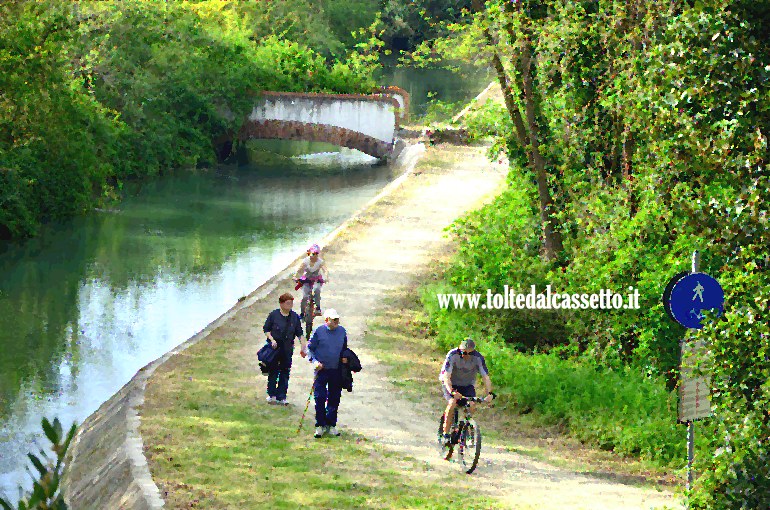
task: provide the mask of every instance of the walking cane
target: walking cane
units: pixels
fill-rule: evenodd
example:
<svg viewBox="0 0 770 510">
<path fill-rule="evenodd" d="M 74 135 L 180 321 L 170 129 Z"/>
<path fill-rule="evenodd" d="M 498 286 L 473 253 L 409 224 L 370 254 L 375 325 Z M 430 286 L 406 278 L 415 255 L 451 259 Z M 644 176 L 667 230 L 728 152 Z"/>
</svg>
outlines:
<svg viewBox="0 0 770 510">
<path fill-rule="evenodd" d="M 309 403 L 313 393 L 315 383 L 318 373 L 317 369 L 315 373 L 306 404 L 306 406 L 301 418 L 297 431 L 297 435 L 299 435 L 306 413 L 309 407 Z"/>
</svg>

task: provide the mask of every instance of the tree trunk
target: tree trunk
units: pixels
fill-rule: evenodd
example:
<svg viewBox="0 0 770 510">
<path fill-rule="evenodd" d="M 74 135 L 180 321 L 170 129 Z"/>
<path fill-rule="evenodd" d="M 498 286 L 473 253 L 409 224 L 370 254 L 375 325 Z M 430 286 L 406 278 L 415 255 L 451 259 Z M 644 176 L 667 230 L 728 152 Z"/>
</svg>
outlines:
<svg viewBox="0 0 770 510">
<path fill-rule="evenodd" d="M 541 221 L 543 230 L 545 255 L 548 260 L 555 260 L 563 249 L 562 237 L 555 224 L 553 217 L 553 200 L 548 186 L 547 163 L 540 150 L 539 141 L 539 131 L 536 121 L 536 105 L 533 90 L 531 67 L 531 42 L 526 38 L 521 54 L 512 56 L 515 65 L 517 62 L 522 79 L 520 83 L 516 83 L 516 76 L 509 77 L 496 50 L 496 43 L 489 29 L 485 27 L 484 34 L 488 44 L 493 51 L 493 62 L 504 96 L 505 104 L 515 128 L 517 140 L 525 150 L 529 164 L 535 175 L 538 188 Z M 519 91 L 526 118 L 525 124 L 518 105 L 511 92 L 514 87 Z M 483 12 L 485 8 L 482 0 L 474 0 L 471 7 L 477 12 Z M 506 29 L 512 42 L 517 41 L 513 26 L 509 24 Z M 513 16 L 515 7 L 510 4 L 505 4 L 508 15 Z"/>
<path fill-rule="evenodd" d="M 516 129 L 516 135 L 519 142 L 524 148 L 528 145 L 527 141 L 528 135 L 518 106 L 511 92 L 511 86 L 507 76 L 503 65 L 498 53 L 495 51 L 493 54 L 493 62 L 503 93 L 506 108 L 513 123 Z M 492 42 L 491 35 L 485 30 L 489 42 Z"/>
<path fill-rule="evenodd" d="M 533 77 L 531 71 L 532 58 L 531 53 L 531 43 L 529 37 L 523 40 L 522 54 L 520 61 L 523 86 L 524 103 L 526 115 L 530 146 L 540 201 L 540 210 L 545 242 L 545 255 L 548 260 L 555 260 L 563 248 L 561 233 L 557 230 L 553 216 L 553 202 L 548 185 L 548 178 L 546 170 L 546 162 L 540 150 L 539 141 L 539 129 L 537 123 L 536 106 L 533 88 Z"/>
<path fill-rule="evenodd" d="M 493 65 L 495 69 L 502 91 L 506 108 L 513 123 L 516 130 L 516 135 L 518 140 L 522 147 L 528 146 L 527 140 L 528 136 L 522 118 L 519 108 L 512 94 L 512 87 L 499 54 L 495 49 L 497 45 L 488 27 L 484 27 L 484 35 L 490 48 L 493 49 L 492 56 Z M 476 12 L 483 12 L 484 8 L 483 0 L 474 0 L 471 5 Z"/>
</svg>

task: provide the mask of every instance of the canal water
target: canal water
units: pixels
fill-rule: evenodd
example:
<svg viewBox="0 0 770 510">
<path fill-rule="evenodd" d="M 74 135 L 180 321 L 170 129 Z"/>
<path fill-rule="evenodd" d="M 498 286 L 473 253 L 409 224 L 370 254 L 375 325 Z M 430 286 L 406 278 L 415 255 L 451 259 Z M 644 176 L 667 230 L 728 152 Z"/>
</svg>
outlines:
<svg viewBox="0 0 770 510">
<path fill-rule="evenodd" d="M 65 427 L 84 420 L 145 365 L 197 333 L 299 255 L 312 242 L 323 237 L 374 196 L 395 177 L 393 168 L 373 165 L 368 155 L 307 144 L 298 151 L 324 153 L 305 157 L 297 167 L 272 161 L 270 167 L 223 168 L 165 177 L 146 185 L 114 208 L 47 229 L 40 237 L 18 245 L 4 245 L 0 256 L 0 491 L 15 500 L 18 485 L 30 486 L 25 454 L 47 444 L 40 431 L 41 417 L 58 417 Z M 297 145 L 282 144 L 297 152 Z"/>
<path fill-rule="evenodd" d="M 99 211 L 66 223 L 47 227 L 39 237 L 20 244 L 0 244 L 0 494 L 17 501 L 17 486 L 31 487 L 26 454 L 48 445 L 39 427 L 42 417 L 58 417 L 66 429 L 72 422 L 82 422 L 144 366 L 197 333 L 304 251 L 308 244 L 323 237 L 374 196 L 396 176 L 390 167 L 373 165 L 373 159 L 360 153 L 324 144 L 274 141 L 250 142 L 251 165 L 240 168 L 226 167 L 194 172 L 181 172 L 144 184 L 113 209 Z M 425 113 L 430 98 L 453 102 L 474 97 L 488 84 L 488 74 L 470 79 L 439 70 L 413 69 L 385 69 L 380 82 L 402 86 L 411 94 L 413 122 Z"/>
<path fill-rule="evenodd" d="M 410 112 L 412 120 L 424 116 L 430 108 L 431 103 L 438 101 L 455 105 L 457 110 L 452 113 L 459 113 L 465 103 L 480 93 L 495 78 L 490 71 L 477 70 L 467 65 L 461 66 L 463 74 L 461 75 L 445 69 L 439 69 L 389 66 L 381 69 L 381 82 L 401 87 L 410 95 Z"/>
</svg>

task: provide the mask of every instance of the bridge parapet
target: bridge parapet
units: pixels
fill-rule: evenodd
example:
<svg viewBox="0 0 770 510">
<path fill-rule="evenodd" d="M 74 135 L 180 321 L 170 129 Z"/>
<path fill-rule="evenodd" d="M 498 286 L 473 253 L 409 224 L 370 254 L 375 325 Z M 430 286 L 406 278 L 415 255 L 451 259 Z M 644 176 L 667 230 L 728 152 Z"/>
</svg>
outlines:
<svg viewBox="0 0 770 510">
<path fill-rule="evenodd" d="M 407 91 L 397 86 L 384 86 L 379 88 L 378 94 L 393 97 L 399 104 L 399 110 L 397 110 L 397 127 L 400 127 L 408 119 L 410 110 L 410 97 Z"/>
<path fill-rule="evenodd" d="M 379 158 L 387 157 L 393 149 L 395 133 L 408 107 L 408 94 L 401 89 L 397 91 L 384 88 L 379 93 L 370 95 L 273 92 L 262 92 L 253 109 L 238 134 L 240 140 L 255 138 L 275 138 L 297 140 L 323 141 L 358 150 Z"/>
</svg>

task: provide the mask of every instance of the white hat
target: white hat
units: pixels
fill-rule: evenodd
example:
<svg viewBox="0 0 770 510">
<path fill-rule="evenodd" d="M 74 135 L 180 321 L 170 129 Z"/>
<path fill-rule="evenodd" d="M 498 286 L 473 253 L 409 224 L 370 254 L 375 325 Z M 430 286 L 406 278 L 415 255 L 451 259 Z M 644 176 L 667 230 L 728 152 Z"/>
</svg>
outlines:
<svg viewBox="0 0 770 510">
<path fill-rule="evenodd" d="M 332 319 L 339 319 L 340 317 L 338 313 L 335 309 L 331 308 L 330 308 L 326 310 L 325 315 L 324 313 L 325 318 Z"/>
</svg>

